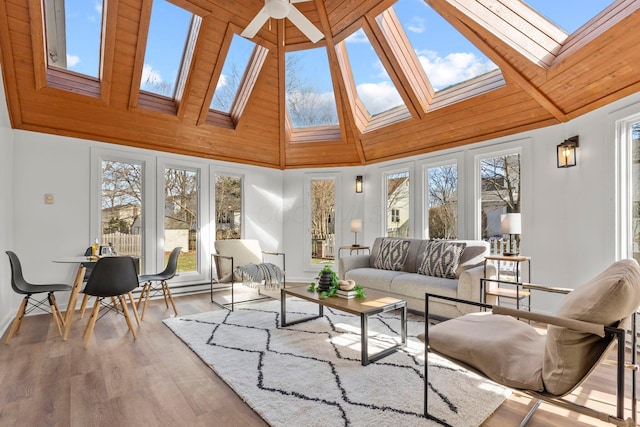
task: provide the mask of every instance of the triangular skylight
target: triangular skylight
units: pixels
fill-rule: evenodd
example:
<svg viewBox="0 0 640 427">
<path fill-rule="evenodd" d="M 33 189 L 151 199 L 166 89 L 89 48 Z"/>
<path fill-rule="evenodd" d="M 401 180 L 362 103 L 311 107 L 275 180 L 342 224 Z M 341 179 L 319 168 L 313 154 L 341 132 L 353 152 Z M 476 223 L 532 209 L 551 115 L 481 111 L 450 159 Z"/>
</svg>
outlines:
<svg viewBox="0 0 640 427">
<path fill-rule="evenodd" d="M 374 116 L 404 105 L 402 98 L 373 48 L 369 39 L 361 28 L 342 42 L 346 48 L 353 80 L 359 99 L 364 105 L 369 115 Z"/>
<path fill-rule="evenodd" d="M 414 0 L 400 0 L 392 6 L 431 84 L 435 92 L 497 69 L 496 65 L 428 5 L 422 1 L 418 2 Z"/>
</svg>

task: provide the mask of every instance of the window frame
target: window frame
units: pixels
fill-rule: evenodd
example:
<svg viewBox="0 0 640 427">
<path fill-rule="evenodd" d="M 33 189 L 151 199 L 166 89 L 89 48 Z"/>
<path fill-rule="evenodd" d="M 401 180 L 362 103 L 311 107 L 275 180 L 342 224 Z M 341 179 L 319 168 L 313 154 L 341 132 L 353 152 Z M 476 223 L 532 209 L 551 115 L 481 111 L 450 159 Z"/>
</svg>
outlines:
<svg viewBox="0 0 640 427">
<path fill-rule="evenodd" d="M 304 196 L 303 203 L 304 221 L 303 268 L 305 272 L 312 272 L 317 273 L 326 265 L 330 266 L 335 271 L 337 268 L 337 251 L 341 237 L 343 224 L 341 199 L 340 195 L 342 187 L 342 174 L 339 172 L 313 172 L 304 174 Z M 334 219 L 335 223 L 334 232 L 335 241 L 334 254 L 334 260 L 332 264 L 313 264 L 311 255 L 312 251 L 312 235 L 311 212 L 312 205 L 311 200 L 311 181 L 320 181 L 333 180 L 335 188 L 334 199 Z"/>
<path fill-rule="evenodd" d="M 240 171 L 226 168 L 220 168 L 212 166 L 210 174 L 210 197 L 208 197 L 210 205 L 210 221 L 213 225 L 210 230 L 211 240 L 214 243 L 217 239 L 217 221 L 215 196 L 216 186 L 216 176 L 222 175 L 241 179 L 241 189 L 240 204 L 241 202 L 240 215 L 241 219 L 240 228 L 240 239 L 246 239 L 246 203 L 245 196 L 246 174 Z"/>
<path fill-rule="evenodd" d="M 625 258 L 634 258 L 633 239 L 629 237 L 633 229 L 633 215 L 632 211 L 633 205 L 633 193 L 632 142 L 630 132 L 631 125 L 640 121 L 640 112 L 623 117 L 615 121 L 616 159 L 616 193 L 617 203 L 616 233 L 617 237 L 616 252 L 615 256 L 617 260 Z"/>
<path fill-rule="evenodd" d="M 382 219 L 382 225 L 381 236 L 388 236 L 389 218 L 390 217 L 388 209 L 388 183 L 387 179 L 391 175 L 408 172 L 409 178 L 408 208 L 407 209 L 409 217 L 408 222 L 408 237 L 414 237 L 415 221 L 415 214 L 414 210 L 415 204 L 413 194 L 415 194 L 414 169 L 413 164 L 405 164 L 403 165 L 397 165 L 384 169 L 381 174 L 381 203 L 383 216 Z"/>
<path fill-rule="evenodd" d="M 465 234 L 464 220 L 465 204 L 465 184 L 465 176 L 464 159 L 462 153 L 458 153 L 451 155 L 439 156 L 428 159 L 421 164 L 422 170 L 422 175 L 420 197 L 419 203 L 422 208 L 421 217 L 421 229 L 422 239 L 429 239 L 429 178 L 428 174 L 430 169 L 445 166 L 455 165 L 457 173 L 457 210 L 456 208 L 457 222 L 456 227 L 457 239 L 461 239 Z"/>
</svg>

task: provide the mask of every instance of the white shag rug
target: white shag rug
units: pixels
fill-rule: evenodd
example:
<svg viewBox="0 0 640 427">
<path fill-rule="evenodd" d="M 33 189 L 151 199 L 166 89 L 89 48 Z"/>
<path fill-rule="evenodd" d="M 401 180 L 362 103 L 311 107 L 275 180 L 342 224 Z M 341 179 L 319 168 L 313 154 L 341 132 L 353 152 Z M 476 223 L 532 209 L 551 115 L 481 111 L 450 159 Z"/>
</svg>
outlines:
<svg viewBox="0 0 640 427">
<path fill-rule="evenodd" d="M 236 391 L 241 398 L 272 426 L 416 426 L 478 426 L 507 398 L 511 391 L 485 380 L 434 355 L 429 354 L 429 419 L 423 416 L 424 374 L 424 344 L 415 337 L 424 331 L 423 317 L 409 315 L 407 347 L 366 366 L 362 366 L 360 360 L 360 318 L 326 307 L 324 317 L 284 328 L 280 328 L 280 301 L 269 301 L 235 306 L 235 311 L 220 310 L 164 320 L 165 324 L 226 382 Z M 392 312 L 369 319 L 369 354 L 399 341 L 400 325 L 399 316 Z M 287 321 L 319 313 L 317 305 L 293 298 L 287 298 Z"/>
</svg>

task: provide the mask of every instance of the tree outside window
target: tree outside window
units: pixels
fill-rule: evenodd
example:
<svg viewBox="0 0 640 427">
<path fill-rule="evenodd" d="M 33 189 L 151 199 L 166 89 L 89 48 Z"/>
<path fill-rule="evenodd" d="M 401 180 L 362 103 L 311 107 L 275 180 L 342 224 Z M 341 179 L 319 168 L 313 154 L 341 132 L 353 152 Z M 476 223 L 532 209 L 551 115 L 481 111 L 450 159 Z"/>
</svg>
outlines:
<svg viewBox="0 0 640 427">
<path fill-rule="evenodd" d="M 392 237 L 409 237 L 409 224 L 410 214 L 409 210 L 410 206 L 409 199 L 409 172 L 400 172 L 386 175 L 385 177 L 387 193 L 387 204 L 386 208 L 387 214 L 387 236 Z"/>
<path fill-rule="evenodd" d="M 458 187 L 457 164 L 444 165 L 428 168 L 427 173 L 428 227 L 430 239 L 457 239 L 457 221 L 458 199 L 457 191 Z"/>
<path fill-rule="evenodd" d="M 238 176 L 216 174 L 215 179 L 215 209 L 216 231 L 216 240 L 240 239 L 242 235 L 241 230 L 242 222 L 242 178 Z"/>
<path fill-rule="evenodd" d="M 335 181 L 332 179 L 315 179 L 311 181 L 311 244 L 311 258 L 313 264 L 322 264 L 333 263 L 335 256 Z"/>
</svg>

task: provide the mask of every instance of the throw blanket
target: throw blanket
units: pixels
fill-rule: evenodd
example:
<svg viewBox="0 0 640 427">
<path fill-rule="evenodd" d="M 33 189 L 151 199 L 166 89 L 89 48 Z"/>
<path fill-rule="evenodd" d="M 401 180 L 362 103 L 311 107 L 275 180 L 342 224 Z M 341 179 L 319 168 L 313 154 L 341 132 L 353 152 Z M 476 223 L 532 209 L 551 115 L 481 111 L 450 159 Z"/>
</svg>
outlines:
<svg viewBox="0 0 640 427">
<path fill-rule="evenodd" d="M 269 286 L 271 288 L 278 289 L 282 280 L 282 271 L 278 266 L 271 263 L 263 263 L 261 264 L 248 264 L 240 266 L 235 269 L 236 272 L 241 275 L 244 286 L 253 287 L 255 288 L 261 286 L 263 281 L 265 286 Z"/>
</svg>

